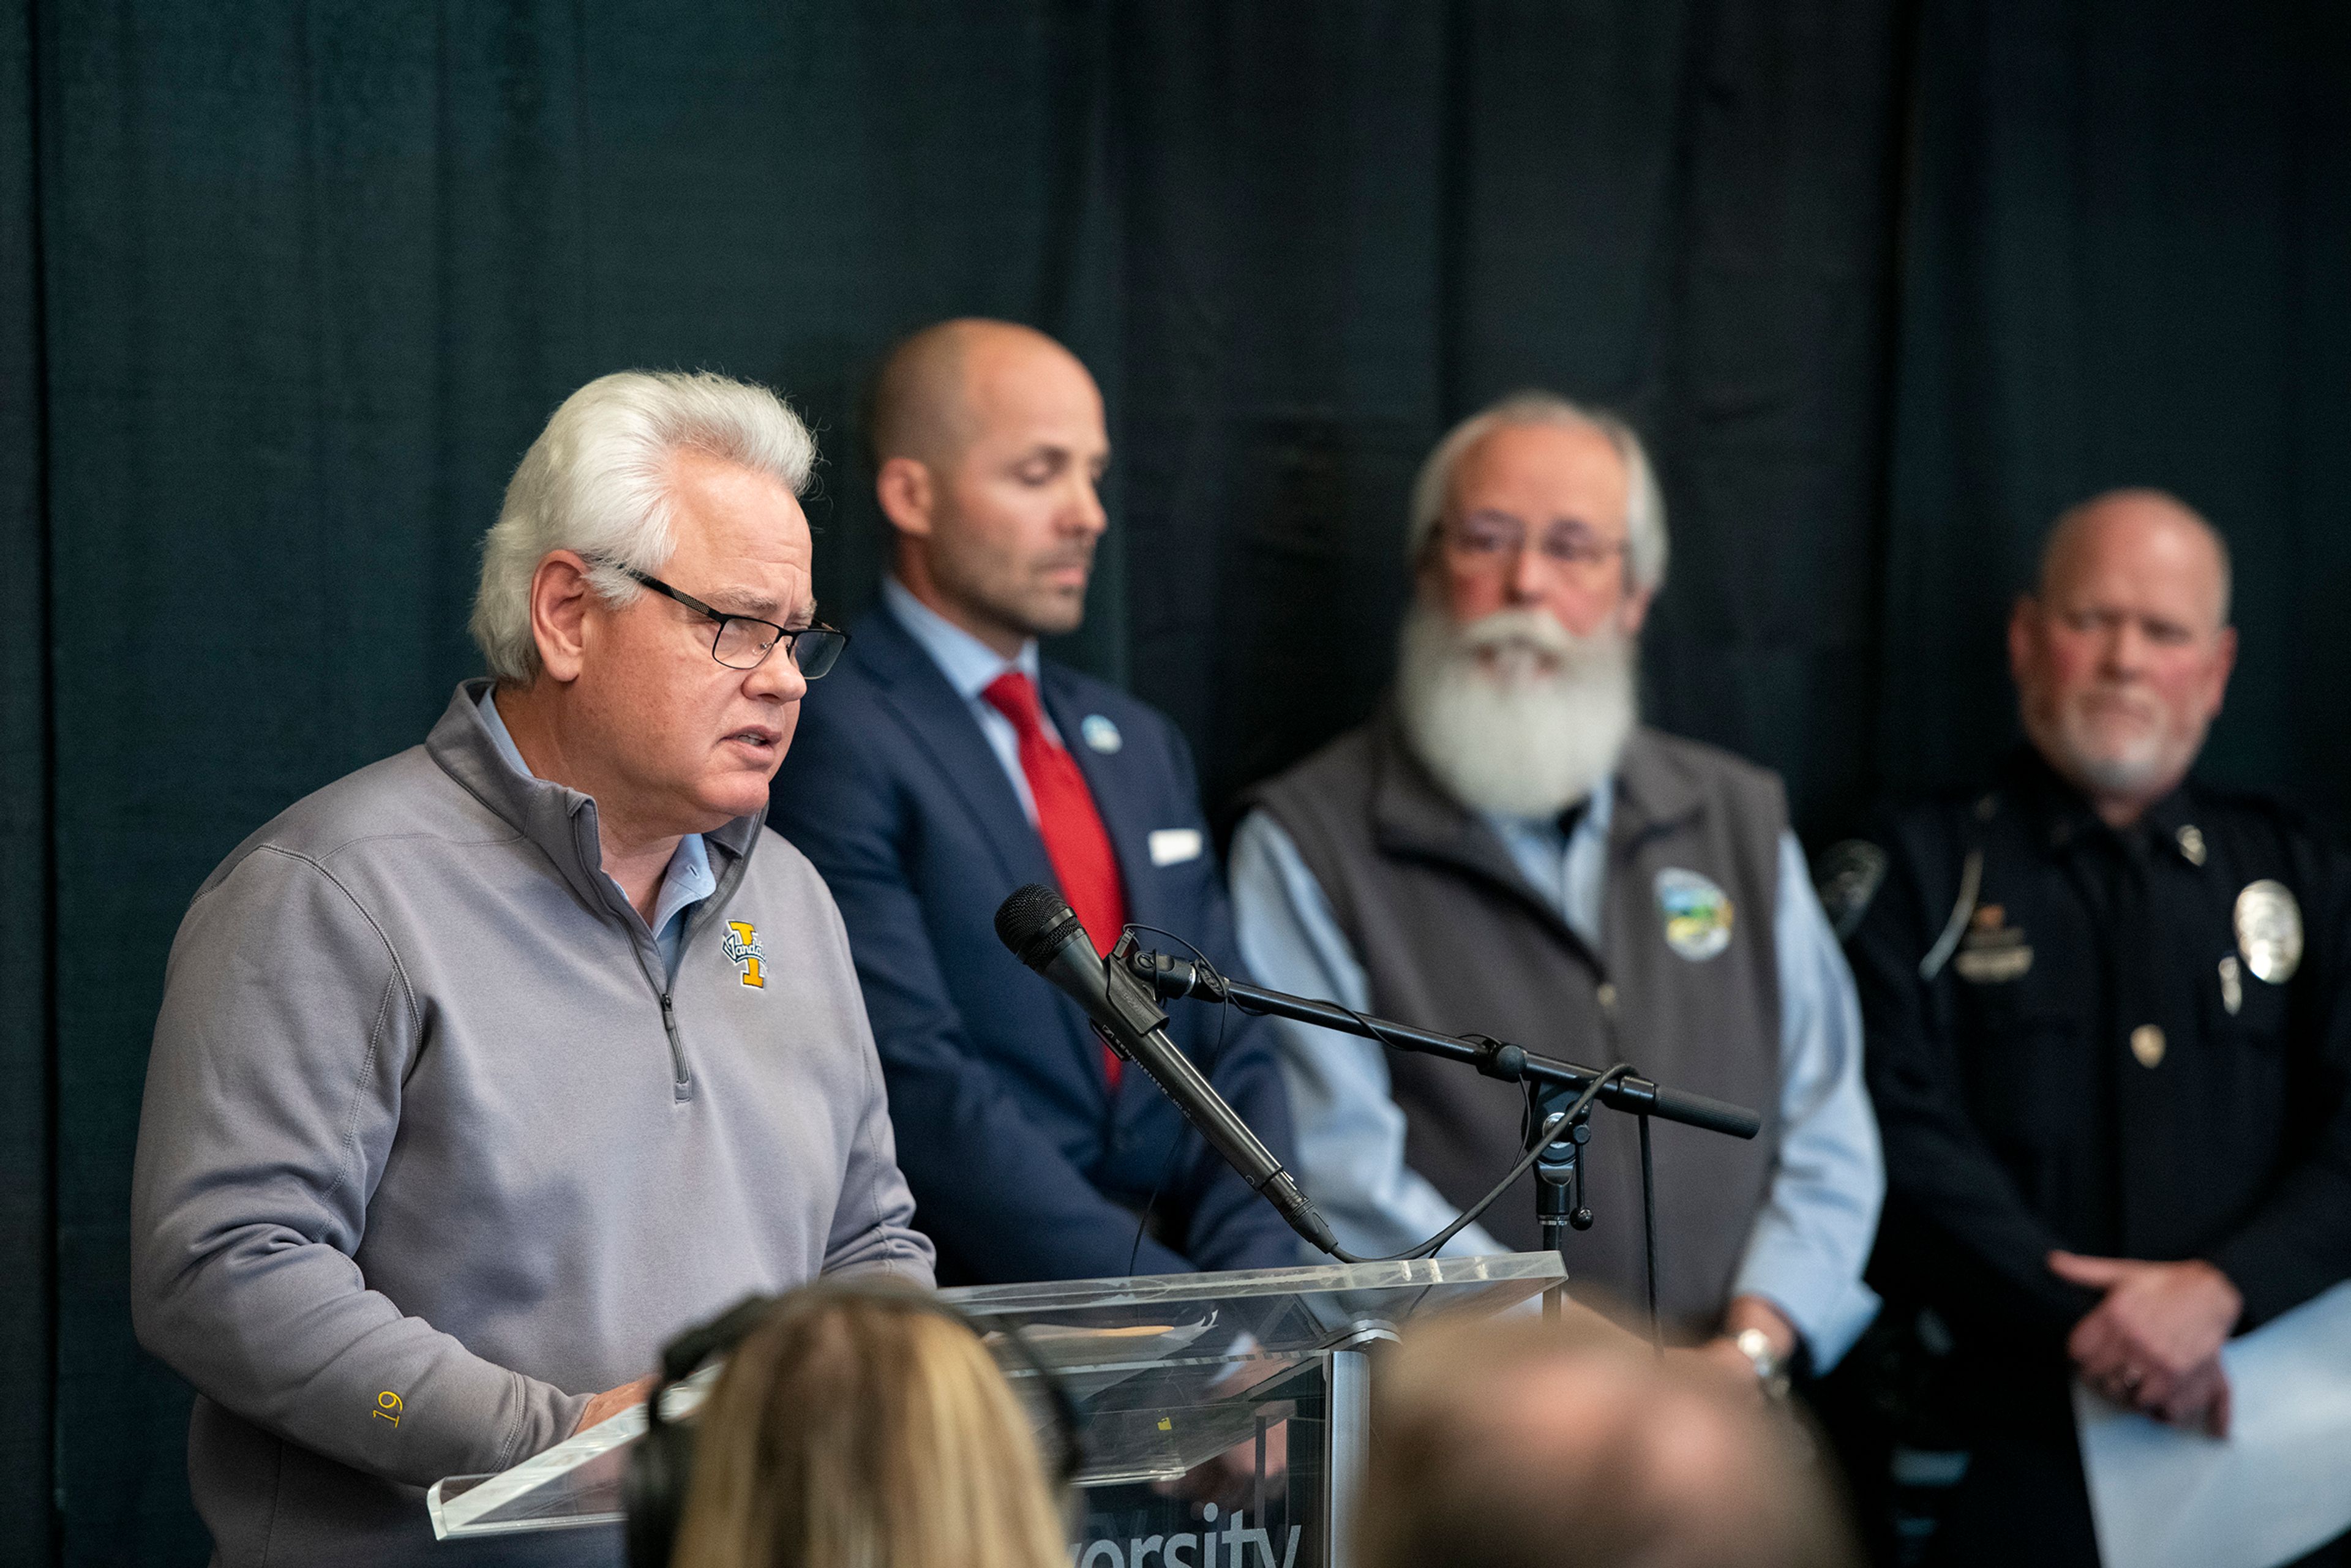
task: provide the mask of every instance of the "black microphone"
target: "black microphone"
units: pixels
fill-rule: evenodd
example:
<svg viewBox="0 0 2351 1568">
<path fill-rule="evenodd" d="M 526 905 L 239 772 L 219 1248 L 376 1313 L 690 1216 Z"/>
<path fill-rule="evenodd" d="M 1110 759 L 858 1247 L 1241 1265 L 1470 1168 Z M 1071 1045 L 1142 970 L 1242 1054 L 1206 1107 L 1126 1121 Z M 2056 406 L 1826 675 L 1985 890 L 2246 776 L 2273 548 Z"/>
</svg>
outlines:
<svg viewBox="0 0 2351 1568">
<path fill-rule="evenodd" d="M 994 916 L 998 938 L 1021 962 L 1077 1000 L 1110 1049 L 1142 1067 L 1185 1116 L 1259 1194 L 1268 1199 L 1295 1230 L 1324 1253 L 1337 1254 L 1337 1244 L 1331 1228 L 1286 1169 L 1164 1031 L 1167 1018 L 1149 988 L 1124 970 L 1103 963 L 1079 919 L 1058 891 L 1032 883 L 1007 896 Z"/>
</svg>

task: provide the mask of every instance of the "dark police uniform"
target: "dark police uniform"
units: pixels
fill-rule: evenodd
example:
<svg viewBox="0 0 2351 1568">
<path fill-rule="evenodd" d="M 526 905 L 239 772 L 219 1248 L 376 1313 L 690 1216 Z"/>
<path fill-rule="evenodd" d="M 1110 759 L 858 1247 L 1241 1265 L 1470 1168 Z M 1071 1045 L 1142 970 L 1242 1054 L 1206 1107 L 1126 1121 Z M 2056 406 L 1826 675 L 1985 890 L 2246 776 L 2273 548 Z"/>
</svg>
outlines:
<svg viewBox="0 0 2351 1568">
<path fill-rule="evenodd" d="M 2351 999 L 2345 997 L 2351 862 L 2286 808 L 2256 796 L 2189 784 L 2153 805 L 2132 829 L 2115 831 L 2032 750 L 2012 757 L 1991 791 L 1890 813 L 1878 827 L 1885 877 L 1847 946 L 1867 1027 L 1867 1082 L 1883 1129 L 1889 1192 L 1871 1279 L 1899 1322 L 1928 1307 L 1943 1361 L 1920 1414 L 1973 1459 L 1950 1498 L 1930 1561 L 2094 1563 L 2096 1556 L 2069 1405 L 2066 1335 L 2101 1297 L 2049 1271 L 2049 1250 L 2152 1260 L 2210 1260 L 2243 1294 L 2241 1333 L 2351 1277 Z"/>
</svg>

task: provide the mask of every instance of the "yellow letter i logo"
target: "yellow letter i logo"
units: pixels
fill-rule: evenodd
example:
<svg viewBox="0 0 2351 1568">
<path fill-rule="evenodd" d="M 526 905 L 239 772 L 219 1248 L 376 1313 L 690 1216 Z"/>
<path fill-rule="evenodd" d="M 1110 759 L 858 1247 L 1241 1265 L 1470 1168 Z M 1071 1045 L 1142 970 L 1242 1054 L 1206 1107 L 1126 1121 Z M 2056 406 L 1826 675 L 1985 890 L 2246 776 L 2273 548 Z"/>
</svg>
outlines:
<svg viewBox="0 0 2351 1568">
<path fill-rule="evenodd" d="M 748 988 L 764 988 L 764 951 L 758 942 L 755 925 L 747 922 L 727 922 L 728 935 L 724 944 L 724 950 L 728 957 L 741 967 L 741 984 Z"/>
</svg>

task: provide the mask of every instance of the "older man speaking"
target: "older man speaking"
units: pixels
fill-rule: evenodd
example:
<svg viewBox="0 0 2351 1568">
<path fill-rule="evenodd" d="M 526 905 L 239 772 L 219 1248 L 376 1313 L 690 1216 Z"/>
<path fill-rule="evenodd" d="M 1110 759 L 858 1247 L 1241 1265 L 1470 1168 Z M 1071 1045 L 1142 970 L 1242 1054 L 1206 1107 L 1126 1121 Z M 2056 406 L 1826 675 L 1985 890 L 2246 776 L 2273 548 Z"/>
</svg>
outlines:
<svg viewBox="0 0 2351 1568">
<path fill-rule="evenodd" d="M 1630 1060 L 1656 1079 L 1762 1110 L 1766 1131 L 1750 1145 L 1669 1125 L 1657 1129 L 1658 1303 L 1670 1332 L 1772 1385 L 1801 1352 L 1823 1368 L 1847 1347 L 1876 1305 L 1858 1281 L 1883 1188 L 1878 1149 L 1861 1084 L 1860 1040 L 1849 975 L 1814 899 L 1775 778 L 1722 753 L 1636 724 L 1635 642 L 1666 566 L 1664 509 L 1637 438 L 1620 421 L 1544 394 L 1523 394 L 1467 421 L 1438 444 L 1416 486 L 1410 544 L 1417 581 L 1393 707 L 1262 789 L 1235 843 L 1233 882 L 1243 956 L 1263 982 L 1450 1032 L 1483 1031 L 1584 1061 Z M 1385 1253 L 1437 1230 L 1509 1168 L 1520 1145 L 1520 1094 L 1458 1067 L 1301 1026 L 1285 1026 L 1286 1063 L 1299 1124 L 1297 1172 L 1353 1250 Z M 1644 1291 L 1641 1166 L 1626 1119 L 1602 1115 L 1585 1159 L 1596 1228 L 1569 1243 L 1575 1277 L 1634 1301 Z M 1495 1206 L 1456 1249 L 1537 1244 L 1527 1184 Z"/>
<path fill-rule="evenodd" d="M 235 850 L 199 891 L 172 948 L 147 1084 L 133 1195 L 134 1311 L 141 1341 L 197 1386 L 189 1454 L 195 1500 L 225 1563 L 617 1559 L 619 1539 L 434 1549 L 420 1489 L 444 1475 L 504 1469 L 630 1404 L 664 1337 L 719 1307 L 828 1271 L 883 1268 L 928 1281 L 933 1260 L 898 1170 L 877 1061 L 840 918 L 817 873 L 760 821 L 804 692 L 839 653 L 842 634 L 813 624 L 810 533 L 796 496 L 815 455 L 805 427 L 769 392 L 711 375 L 608 375 L 571 396 L 522 460 L 486 547 L 473 628 L 496 679 L 464 685 L 423 744 L 340 780 L 289 809 Z"/>
</svg>

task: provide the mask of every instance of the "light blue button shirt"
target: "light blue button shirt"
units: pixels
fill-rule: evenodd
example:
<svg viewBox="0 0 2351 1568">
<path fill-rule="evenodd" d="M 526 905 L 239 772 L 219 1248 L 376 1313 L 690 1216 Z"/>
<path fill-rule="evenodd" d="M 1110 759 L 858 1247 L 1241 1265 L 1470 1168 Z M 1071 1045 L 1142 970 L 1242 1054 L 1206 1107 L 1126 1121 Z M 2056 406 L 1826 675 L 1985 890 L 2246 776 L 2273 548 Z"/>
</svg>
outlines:
<svg viewBox="0 0 2351 1568">
<path fill-rule="evenodd" d="M 1769 1299 L 1802 1333 L 1818 1371 L 1834 1365 L 1876 1313 L 1879 1301 L 1861 1281 L 1884 1193 L 1882 1153 L 1861 1074 L 1862 1031 L 1852 977 L 1813 891 L 1802 852 L 1792 833 L 1781 837 L 1775 929 L 1782 1009 L 1782 1133 L 1771 1189 L 1752 1226 L 1732 1291 Z M 1405 1162 L 1405 1117 L 1395 1103 L 1384 1048 L 1372 1041 L 1277 1019 L 1296 1125 L 1296 1172 L 1349 1249 L 1366 1256 L 1394 1253 L 1444 1228 L 1460 1212 Z M 1368 1009 L 1370 987 L 1321 889 L 1290 838 L 1261 810 L 1243 820 L 1228 861 L 1241 956 L 1259 984 Z M 1571 834 L 1551 821 L 1487 818 L 1531 886 L 1551 902 L 1585 944 L 1599 952 L 1614 782 L 1603 781 Z M 1482 1227 L 1468 1227 L 1444 1249 L 1448 1257 L 1504 1250 Z M 1512 1150 L 1496 1151 L 1497 1176 Z"/>
<path fill-rule="evenodd" d="M 705 841 L 699 833 L 683 837 L 670 862 L 656 899 L 652 927 L 664 964 L 665 974 L 674 977 L 691 907 L 714 894 L 716 883 Z M 524 759 L 496 706 L 493 688 L 485 690 L 477 705 L 496 749 L 508 765 L 526 778 L 537 778 Z"/>
<path fill-rule="evenodd" d="M 970 710 L 1004 770 L 1032 826 L 1039 819 L 1028 781 L 1019 760 L 1019 734 L 1011 721 L 979 695 L 1005 672 L 1017 669 L 1037 684 L 1040 667 L 1036 640 L 1026 640 L 1013 660 L 1007 660 L 972 634 L 937 614 L 893 577 L 885 577 L 881 592 L 887 610 L 929 655 Z M 1057 746 L 1063 742 L 1040 701 L 1041 728 Z"/>
</svg>

